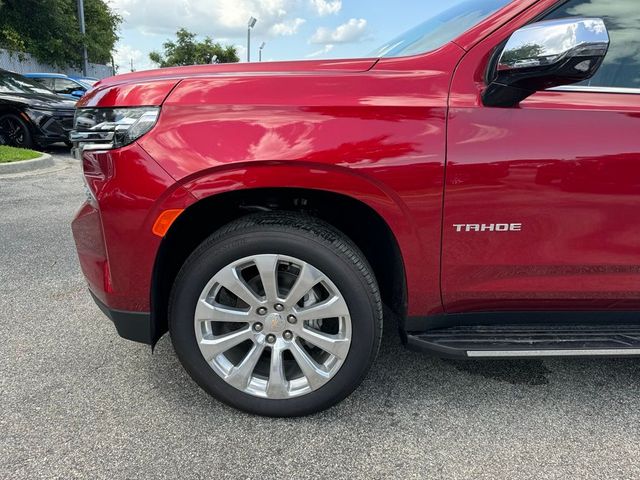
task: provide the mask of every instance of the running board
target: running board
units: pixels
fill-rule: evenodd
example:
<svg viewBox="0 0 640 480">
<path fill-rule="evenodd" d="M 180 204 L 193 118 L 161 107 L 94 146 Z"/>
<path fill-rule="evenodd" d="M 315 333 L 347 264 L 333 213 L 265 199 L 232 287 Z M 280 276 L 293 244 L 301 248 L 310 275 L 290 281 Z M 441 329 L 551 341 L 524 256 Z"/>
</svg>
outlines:
<svg viewBox="0 0 640 480">
<path fill-rule="evenodd" d="M 640 356 L 640 325 L 521 325 L 459 326 L 432 330 L 407 335 L 408 348 L 439 356 L 455 358 L 516 358 L 549 357 L 613 357 Z"/>
</svg>

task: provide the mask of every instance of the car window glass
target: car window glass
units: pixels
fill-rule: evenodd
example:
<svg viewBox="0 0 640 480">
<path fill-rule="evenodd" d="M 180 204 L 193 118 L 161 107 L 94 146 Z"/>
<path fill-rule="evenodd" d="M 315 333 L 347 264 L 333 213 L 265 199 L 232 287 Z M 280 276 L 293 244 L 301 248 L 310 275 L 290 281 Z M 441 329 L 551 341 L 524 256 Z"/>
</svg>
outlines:
<svg viewBox="0 0 640 480">
<path fill-rule="evenodd" d="M 50 78 L 34 78 L 37 82 L 41 84 L 47 88 L 53 90 L 54 88 L 54 79 Z"/>
<path fill-rule="evenodd" d="M 71 80 L 65 79 L 56 79 L 56 86 L 55 91 L 60 94 L 70 94 L 78 90 L 83 90 L 82 86 Z"/>
<path fill-rule="evenodd" d="M 53 95 L 52 91 L 47 89 L 41 84 L 32 79 L 27 78 L 20 75 L 4 71 L 0 71 L 0 93 L 34 94 L 46 94 Z"/>
<path fill-rule="evenodd" d="M 442 12 L 430 16 L 427 20 L 370 53 L 367 57 L 396 57 L 414 55 L 434 50 L 447 43 L 509 3 L 511 0 L 467 0 L 461 3 L 454 2 Z"/>
<path fill-rule="evenodd" d="M 611 41 L 609 50 L 603 64 L 594 77 L 577 85 L 597 87 L 640 88 L 640 0 L 570 0 L 547 16 L 545 19 L 554 19 L 572 17 L 595 17 L 603 19 L 608 29 Z"/>
</svg>

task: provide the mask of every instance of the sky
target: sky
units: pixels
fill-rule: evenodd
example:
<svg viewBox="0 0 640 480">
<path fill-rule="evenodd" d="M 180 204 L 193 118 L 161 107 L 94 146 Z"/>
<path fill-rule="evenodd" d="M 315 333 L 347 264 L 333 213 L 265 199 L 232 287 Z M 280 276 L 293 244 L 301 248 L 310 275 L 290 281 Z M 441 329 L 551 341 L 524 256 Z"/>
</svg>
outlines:
<svg viewBox="0 0 640 480">
<path fill-rule="evenodd" d="M 431 15 L 462 0 L 399 0 L 392 2 L 385 0 L 107 0 L 113 9 L 123 17 L 117 51 L 114 57 L 120 73 L 129 72 L 131 59 L 136 70 L 144 70 L 157 67 L 148 58 L 149 51 L 162 51 L 162 44 L 173 37 L 181 26 L 203 37 L 208 36 L 221 43 L 236 45 L 241 61 L 246 61 L 247 23 L 251 16 L 259 19 L 252 33 L 252 61 L 258 61 L 258 48 L 264 41 L 263 61 L 362 57 L 399 34 L 420 23 Z"/>
</svg>

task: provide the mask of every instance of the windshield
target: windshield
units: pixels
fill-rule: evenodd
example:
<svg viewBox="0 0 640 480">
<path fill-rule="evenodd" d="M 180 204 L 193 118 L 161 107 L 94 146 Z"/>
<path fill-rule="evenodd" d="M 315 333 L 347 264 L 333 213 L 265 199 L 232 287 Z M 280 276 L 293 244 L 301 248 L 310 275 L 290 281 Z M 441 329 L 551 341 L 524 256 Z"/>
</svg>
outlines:
<svg viewBox="0 0 640 480">
<path fill-rule="evenodd" d="M 443 11 L 377 49 L 372 53 L 371 57 L 395 57 L 415 55 L 434 50 L 453 40 L 466 31 L 513 0 L 467 0 Z"/>
<path fill-rule="evenodd" d="M 4 71 L 0 71 L 0 93 L 32 94 L 42 94 L 55 95 L 55 93 L 33 80 L 27 78 L 20 75 Z"/>
</svg>

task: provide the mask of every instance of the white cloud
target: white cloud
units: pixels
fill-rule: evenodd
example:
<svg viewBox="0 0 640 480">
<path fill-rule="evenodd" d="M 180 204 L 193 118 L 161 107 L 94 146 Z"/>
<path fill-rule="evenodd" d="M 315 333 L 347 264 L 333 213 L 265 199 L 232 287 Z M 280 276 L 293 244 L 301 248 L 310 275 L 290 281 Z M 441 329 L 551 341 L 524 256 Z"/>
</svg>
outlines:
<svg viewBox="0 0 640 480">
<path fill-rule="evenodd" d="M 238 46 L 241 60 L 247 59 L 245 49 L 248 19 L 252 16 L 259 19 L 251 35 L 255 43 L 265 41 L 276 48 L 284 42 L 297 40 L 298 44 L 306 43 L 295 39 L 303 33 L 306 40 L 308 31 L 314 32 L 318 19 L 343 12 L 343 0 L 107 0 L 113 9 L 124 18 L 121 30 L 122 41 L 116 57 L 122 71 L 128 71 L 131 57 L 137 69 L 154 67 L 147 57 L 150 50 L 162 51 L 162 43 L 173 37 L 178 29 L 185 28 L 202 38 L 208 36 L 217 41 Z M 359 41 L 366 37 L 367 21 L 362 19 L 353 19 L 333 30 L 326 28 L 319 28 L 313 36 L 313 42 L 323 47 L 319 55 L 330 52 L 334 45 Z M 294 48 L 298 55 L 304 55 L 300 48 Z"/>
<path fill-rule="evenodd" d="M 294 18 L 296 19 L 286 21 L 273 25 L 270 30 L 270 33 L 275 36 L 291 36 L 297 34 L 300 27 L 306 23 L 306 20 L 302 18 Z"/>
<path fill-rule="evenodd" d="M 133 29 L 143 33 L 164 35 L 173 33 L 182 27 L 201 35 L 207 35 L 217 38 L 225 36 L 237 36 L 246 30 L 249 17 L 253 16 L 257 18 L 256 32 L 268 34 L 273 26 L 289 20 L 290 12 L 295 11 L 300 0 L 111 0 L 111 5 L 124 19 L 123 29 Z"/>
<path fill-rule="evenodd" d="M 335 46 L 331 44 L 327 44 L 321 49 L 310 54 L 305 57 L 308 58 L 313 58 L 321 56 L 329 53 L 333 50 Z"/>
<path fill-rule="evenodd" d="M 318 44 L 328 44 L 353 43 L 361 41 L 365 39 L 367 35 L 367 20 L 363 19 L 358 19 L 352 18 L 346 23 L 339 26 L 334 30 L 323 27 L 318 28 L 311 39 L 311 43 Z"/>
<path fill-rule="evenodd" d="M 131 61 L 133 61 L 134 70 L 146 70 L 157 67 L 149 59 L 147 54 L 145 54 L 140 50 L 125 44 L 117 44 L 114 56 L 114 61 L 119 73 L 126 73 L 131 71 Z"/>
<path fill-rule="evenodd" d="M 311 4 L 317 13 L 322 16 L 332 14 L 336 14 L 340 12 L 342 8 L 342 0 L 311 0 Z"/>
</svg>

